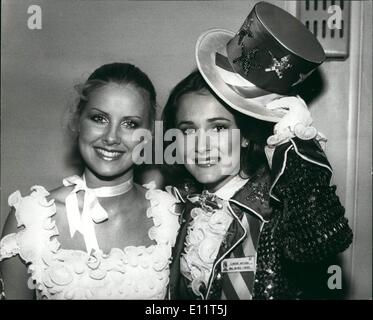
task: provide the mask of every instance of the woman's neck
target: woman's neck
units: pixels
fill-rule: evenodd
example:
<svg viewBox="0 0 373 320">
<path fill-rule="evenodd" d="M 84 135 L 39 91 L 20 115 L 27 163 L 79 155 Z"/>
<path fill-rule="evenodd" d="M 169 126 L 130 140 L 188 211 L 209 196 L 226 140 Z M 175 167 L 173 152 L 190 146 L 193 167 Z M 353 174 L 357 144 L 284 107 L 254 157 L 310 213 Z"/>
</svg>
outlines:
<svg viewBox="0 0 373 320">
<path fill-rule="evenodd" d="M 121 175 L 110 178 L 101 177 L 95 174 L 90 170 L 86 167 L 84 171 L 84 176 L 86 183 L 87 187 L 91 188 L 95 188 L 106 187 L 115 186 L 123 183 L 133 178 L 133 169 L 128 170 L 128 171 Z"/>
<path fill-rule="evenodd" d="M 237 175 L 228 175 L 223 179 L 217 182 L 217 183 L 205 185 L 205 190 L 206 188 L 209 192 L 213 193 L 217 191 L 225 185 L 232 179 Z"/>
</svg>

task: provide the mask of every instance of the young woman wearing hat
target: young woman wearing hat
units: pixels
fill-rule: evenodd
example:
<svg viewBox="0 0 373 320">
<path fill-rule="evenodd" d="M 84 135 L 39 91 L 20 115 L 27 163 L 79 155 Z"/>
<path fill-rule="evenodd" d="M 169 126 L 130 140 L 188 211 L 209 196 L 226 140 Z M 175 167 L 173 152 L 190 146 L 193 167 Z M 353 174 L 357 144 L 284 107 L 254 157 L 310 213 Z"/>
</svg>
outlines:
<svg viewBox="0 0 373 320">
<path fill-rule="evenodd" d="M 199 70 L 193 72 L 173 88 L 164 111 L 165 129 L 179 128 L 185 137 L 178 142 L 183 151 L 185 164 L 167 168 L 180 171 L 167 175 L 173 178 L 169 190 L 184 203 L 183 223 L 174 248 L 170 279 L 169 294 L 170 299 L 280 299 L 319 298 L 327 296 L 327 267 L 338 253 L 346 249 L 352 241 L 352 233 L 340 202 L 330 181 L 332 169 L 321 147 L 326 138 L 311 126 L 312 118 L 303 100 L 289 92 L 323 61 L 324 54 L 320 45 L 296 19 L 274 6 L 264 3 L 258 3 L 235 35 L 224 30 L 210 30 L 200 37 L 196 47 L 196 57 Z M 302 48 L 301 41 L 307 40 L 306 51 Z M 239 130 L 240 135 L 233 134 Z"/>
<path fill-rule="evenodd" d="M 93 72 L 79 92 L 79 101 L 72 117 L 72 127 L 75 131 L 80 154 L 84 164 L 83 176 L 73 176 L 63 180 L 63 185 L 49 193 L 42 186 L 33 186 L 31 195 L 23 197 L 18 191 L 9 196 L 9 201 L 12 211 L 7 220 L 0 246 L 1 269 L 6 297 L 10 299 L 34 298 L 53 299 L 164 299 L 168 282 L 171 251 L 179 227 L 178 216 L 175 212 L 175 199 L 165 192 L 156 189 L 150 184 L 143 187 L 133 182 L 135 156 L 134 148 L 140 143 L 132 138 L 136 129 L 151 130 L 156 99 L 156 93 L 150 80 L 141 70 L 131 64 L 121 63 L 112 63 L 100 67 Z"/>
</svg>

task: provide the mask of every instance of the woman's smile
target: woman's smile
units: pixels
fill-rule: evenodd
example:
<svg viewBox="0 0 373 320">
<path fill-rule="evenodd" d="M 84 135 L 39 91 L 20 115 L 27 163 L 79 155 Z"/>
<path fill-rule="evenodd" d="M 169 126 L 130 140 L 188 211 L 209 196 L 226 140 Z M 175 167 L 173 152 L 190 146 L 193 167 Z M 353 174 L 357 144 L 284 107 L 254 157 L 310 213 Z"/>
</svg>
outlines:
<svg viewBox="0 0 373 320">
<path fill-rule="evenodd" d="M 196 160 L 196 166 L 203 168 L 208 168 L 218 164 L 220 160 L 220 157 L 212 157 L 209 156 L 205 157 L 197 157 Z"/>
<path fill-rule="evenodd" d="M 100 158 L 106 161 L 112 161 L 119 160 L 125 153 L 124 151 L 112 150 L 107 149 L 99 147 L 96 147 L 94 148 L 99 158 Z"/>
</svg>

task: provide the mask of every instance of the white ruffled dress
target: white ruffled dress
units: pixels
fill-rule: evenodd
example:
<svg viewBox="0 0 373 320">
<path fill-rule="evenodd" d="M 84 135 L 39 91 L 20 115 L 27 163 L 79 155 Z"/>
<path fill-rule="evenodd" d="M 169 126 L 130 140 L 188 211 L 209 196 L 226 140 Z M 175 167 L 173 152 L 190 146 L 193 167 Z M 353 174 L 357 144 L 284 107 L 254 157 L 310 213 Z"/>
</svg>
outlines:
<svg viewBox="0 0 373 320">
<path fill-rule="evenodd" d="M 53 200 L 47 201 L 48 192 L 42 186 L 35 186 L 31 189 L 32 193 L 28 196 L 22 197 L 19 191 L 14 192 L 9 198 L 9 204 L 16 209 L 15 215 L 19 226 L 25 226 L 20 231 L 5 236 L 0 243 L 0 261 L 18 254 L 28 266 L 28 270 L 30 274 L 28 285 L 31 289 L 36 289 L 37 299 L 164 299 L 167 291 L 172 248 L 175 242 L 179 226 L 179 216 L 175 211 L 176 199 L 166 192 L 155 189 L 153 184 L 145 185 L 147 189 L 145 198 L 150 201 L 150 206 L 147 210 L 147 217 L 153 219 L 154 226 L 149 229 L 148 236 L 157 243 L 149 246 L 128 246 L 123 249 L 119 248 L 112 248 L 110 252 L 106 254 L 99 250 L 90 254 L 81 250 L 62 249 L 58 239 L 59 232 L 52 217 L 56 214 L 56 207 Z"/>
</svg>

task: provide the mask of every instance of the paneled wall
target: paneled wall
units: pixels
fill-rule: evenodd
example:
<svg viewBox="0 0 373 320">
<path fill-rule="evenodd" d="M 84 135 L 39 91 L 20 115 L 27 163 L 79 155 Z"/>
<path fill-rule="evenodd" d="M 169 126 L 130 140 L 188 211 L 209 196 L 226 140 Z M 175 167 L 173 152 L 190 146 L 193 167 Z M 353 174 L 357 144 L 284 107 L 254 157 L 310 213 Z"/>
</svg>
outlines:
<svg viewBox="0 0 373 320">
<path fill-rule="evenodd" d="M 372 166 L 372 14 L 372 1 L 350 1 L 351 7 L 351 12 L 349 57 L 345 60 L 333 60 L 327 61 L 321 66 L 319 75 L 317 75 L 306 84 L 306 88 L 319 93 L 315 97 L 311 94 L 311 101 L 310 105 L 316 127 L 327 136 L 329 140 L 326 152 L 334 170 L 333 183 L 337 185 L 337 192 L 346 209 L 346 215 L 354 232 L 354 244 L 342 255 L 343 267 L 346 277 L 346 297 L 352 299 L 365 299 L 372 296 Z M 285 1 L 284 5 L 289 12 L 296 14 L 297 1 Z M 314 1 L 309 1 L 311 11 Z M 325 1 L 330 5 L 332 1 Z"/>
</svg>

